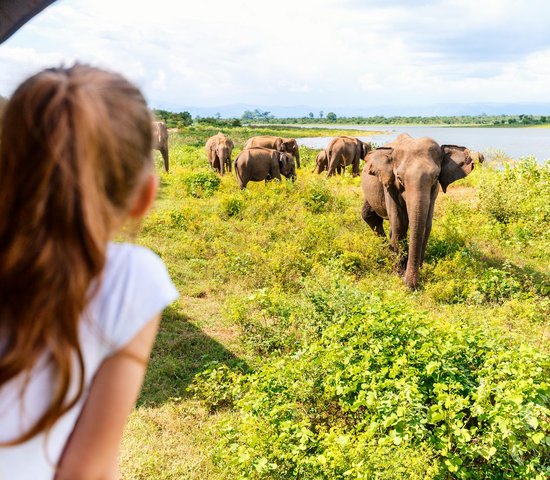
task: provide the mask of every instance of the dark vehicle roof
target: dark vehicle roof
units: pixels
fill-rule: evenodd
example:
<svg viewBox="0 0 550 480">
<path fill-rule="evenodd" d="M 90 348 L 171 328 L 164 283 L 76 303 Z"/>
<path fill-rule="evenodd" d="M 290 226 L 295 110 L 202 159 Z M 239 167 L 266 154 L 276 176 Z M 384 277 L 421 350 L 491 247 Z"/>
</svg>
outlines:
<svg viewBox="0 0 550 480">
<path fill-rule="evenodd" d="M 5 41 L 27 22 L 56 0 L 0 0 L 0 44 Z"/>
</svg>

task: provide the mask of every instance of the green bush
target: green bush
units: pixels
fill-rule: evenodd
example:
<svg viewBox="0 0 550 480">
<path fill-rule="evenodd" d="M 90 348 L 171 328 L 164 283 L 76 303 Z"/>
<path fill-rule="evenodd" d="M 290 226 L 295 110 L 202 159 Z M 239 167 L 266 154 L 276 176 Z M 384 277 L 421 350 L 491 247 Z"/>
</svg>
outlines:
<svg viewBox="0 0 550 480">
<path fill-rule="evenodd" d="M 183 179 L 183 183 L 186 189 L 188 195 L 199 198 L 212 196 L 218 189 L 221 182 L 220 178 L 214 172 L 196 172 L 198 173 L 187 174 Z"/>
<path fill-rule="evenodd" d="M 367 478 L 415 478 L 536 479 L 546 479 L 550 471 L 550 358 L 528 347 L 514 348 L 476 329 L 456 327 L 441 328 L 400 304 L 371 298 L 367 305 L 350 309 L 324 330 L 320 338 L 301 351 L 268 362 L 243 380 L 234 396 L 236 412 L 224 430 L 225 441 L 218 451 L 218 461 L 231 467 L 239 478 L 301 478 L 306 479 Z"/>
<path fill-rule="evenodd" d="M 325 183 L 321 182 L 316 182 L 308 188 L 304 200 L 303 199 L 304 204 L 308 210 L 314 213 L 320 213 L 326 211 L 330 207 L 333 200 L 333 197 L 329 189 Z"/>
<path fill-rule="evenodd" d="M 480 186 L 480 200 L 482 210 L 498 222 L 506 224 L 516 221 L 524 221 L 530 226 L 534 227 L 534 232 L 540 232 L 540 227 L 547 224 L 550 220 L 550 161 L 543 165 L 536 162 L 535 158 L 529 157 L 512 166 L 506 165 L 503 174 L 488 176 L 488 181 Z"/>
<path fill-rule="evenodd" d="M 220 204 L 221 216 L 225 219 L 233 217 L 241 217 L 244 209 L 245 203 L 241 196 L 233 195 L 235 196 L 231 196 L 225 197 L 220 200 Z"/>
</svg>

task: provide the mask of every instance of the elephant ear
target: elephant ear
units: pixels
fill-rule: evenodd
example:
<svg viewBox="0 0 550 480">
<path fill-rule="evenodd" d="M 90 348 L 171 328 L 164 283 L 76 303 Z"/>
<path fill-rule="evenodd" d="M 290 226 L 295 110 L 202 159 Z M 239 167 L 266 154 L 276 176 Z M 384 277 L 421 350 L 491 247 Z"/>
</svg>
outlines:
<svg viewBox="0 0 550 480">
<path fill-rule="evenodd" d="M 294 153 L 297 149 L 297 142 L 293 139 L 283 139 L 282 146 L 282 150 L 288 153 Z"/>
<path fill-rule="evenodd" d="M 366 158 L 366 157 L 371 150 L 372 152 L 372 144 L 368 142 L 361 142 L 361 158 Z"/>
<path fill-rule="evenodd" d="M 444 193 L 446 193 L 447 187 L 452 183 L 467 176 L 474 169 L 474 163 L 469 149 L 462 146 L 448 145 L 441 146 L 443 158 L 442 156 L 441 170 L 439 176 L 439 182 Z"/>
<path fill-rule="evenodd" d="M 381 183 L 387 188 L 394 184 L 395 180 L 395 175 L 393 171 L 393 164 L 392 157 L 393 149 L 389 147 L 381 147 L 368 153 L 365 158 L 365 169 L 369 175 L 376 176 Z"/>
<path fill-rule="evenodd" d="M 278 159 L 280 166 L 281 170 L 286 170 L 287 162 L 288 164 L 288 159 L 285 153 L 283 152 L 278 152 Z"/>
</svg>

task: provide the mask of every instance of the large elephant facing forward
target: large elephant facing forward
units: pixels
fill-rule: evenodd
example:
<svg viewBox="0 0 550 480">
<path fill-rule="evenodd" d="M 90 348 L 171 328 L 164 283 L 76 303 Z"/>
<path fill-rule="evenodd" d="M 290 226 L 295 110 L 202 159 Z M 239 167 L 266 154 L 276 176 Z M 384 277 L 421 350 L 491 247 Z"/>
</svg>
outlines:
<svg viewBox="0 0 550 480">
<path fill-rule="evenodd" d="M 340 136 L 334 138 L 329 144 L 326 149 L 326 153 L 328 161 L 328 169 L 327 176 L 332 176 L 336 172 L 340 173 L 345 171 L 345 166 L 352 165 L 352 176 L 359 176 L 359 168 L 360 160 L 363 159 L 372 148 L 371 144 L 367 142 L 363 142 L 355 137 Z"/>
<path fill-rule="evenodd" d="M 222 175 L 223 175 L 226 168 L 231 173 L 231 156 L 234 145 L 232 140 L 221 132 L 211 137 L 207 140 L 205 148 L 209 162 L 212 168 Z"/>
<path fill-rule="evenodd" d="M 281 180 L 281 174 L 292 180 L 296 180 L 296 171 L 294 159 L 291 155 L 287 153 L 265 148 L 250 148 L 242 151 L 237 157 L 235 161 L 235 170 L 239 184 L 241 189 L 244 189 L 249 181 L 268 181 L 274 179 Z"/>
<path fill-rule="evenodd" d="M 168 139 L 168 132 L 167 127 L 165 123 L 161 121 L 153 121 L 153 149 L 160 151 L 163 158 L 164 166 L 167 173 L 169 170 Z"/>
<path fill-rule="evenodd" d="M 284 138 L 273 136 L 257 136 L 249 138 L 242 149 L 247 149 L 256 147 L 260 147 L 272 149 L 282 152 L 290 153 L 295 159 L 297 168 L 300 168 L 300 159 L 299 148 L 296 140 L 292 138 Z"/>
<path fill-rule="evenodd" d="M 431 230 L 435 202 L 440 186 L 445 193 L 449 184 L 468 175 L 474 168 L 473 152 L 465 147 L 450 145 L 441 146 L 431 139 L 426 137 L 415 139 L 406 134 L 402 134 L 397 139 L 386 146 L 372 151 L 366 156 L 362 176 L 362 187 L 364 198 L 362 217 L 377 234 L 384 236 L 383 219 L 390 219 L 390 247 L 400 255 L 400 272 L 405 274 L 404 281 L 410 289 L 416 288 L 418 283 L 418 271 L 423 262 L 427 243 Z M 400 243 L 405 237 L 410 229 L 408 251 L 408 255 L 400 251 Z M 477 153 L 478 162 L 483 162 L 483 156 Z"/>
</svg>

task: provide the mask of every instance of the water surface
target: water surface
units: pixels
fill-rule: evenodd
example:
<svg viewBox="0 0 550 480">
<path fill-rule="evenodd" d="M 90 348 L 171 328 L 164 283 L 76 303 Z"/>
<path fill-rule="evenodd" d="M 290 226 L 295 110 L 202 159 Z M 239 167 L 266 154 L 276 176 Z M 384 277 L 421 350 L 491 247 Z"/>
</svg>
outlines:
<svg viewBox="0 0 550 480">
<path fill-rule="evenodd" d="M 501 152 L 507 156 L 516 159 L 528 156 L 534 156 L 540 163 L 550 158 L 550 128 L 487 128 L 465 127 L 420 126 L 372 125 L 348 126 L 337 125 L 326 128 L 350 129 L 381 132 L 376 134 L 358 138 L 365 141 L 375 142 L 379 147 L 394 139 L 401 133 L 407 133 L 414 137 L 430 137 L 440 144 L 449 144 L 466 146 L 470 149 L 480 151 L 489 156 L 496 151 Z M 297 139 L 298 144 L 317 149 L 325 148 L 333 137 L 308 138 Z"/>
</svg>

